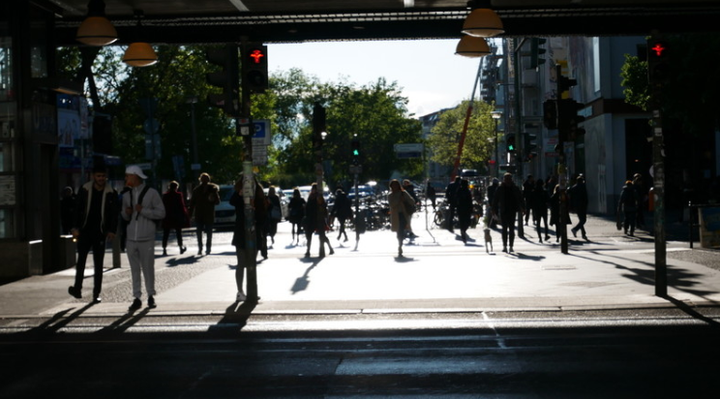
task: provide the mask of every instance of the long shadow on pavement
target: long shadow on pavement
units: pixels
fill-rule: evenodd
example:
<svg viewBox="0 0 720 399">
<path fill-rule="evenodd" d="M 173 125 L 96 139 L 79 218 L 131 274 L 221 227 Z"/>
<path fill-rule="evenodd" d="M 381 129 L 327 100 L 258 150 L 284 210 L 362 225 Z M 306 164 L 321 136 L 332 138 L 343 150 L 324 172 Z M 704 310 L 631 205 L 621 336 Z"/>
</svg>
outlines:
<svg viewBox="0 0 720 399">
<path fill-rule="evenodd" d="M 642 284 L 651 286 L 655 286 L 655 267 L 654 263 L 635 260 L 630 261 L 647 267 L 645 268 L 634 268 L 609 260 L 604 260 L 587 257 L 574 253 L 569 255 L 589 261 L 603 263 L 613 266 L 617 269 L 624 270 L 630 273 L 621 275 L 622 276 Z M 692 285 L 693 286 L 698 284 L 692 280 L 701 277 L 700 274 L 691 272 L 684 268 L 678 267 L 673 267 L 668 263 L 668 279 L 669 285 L 675 288 L 697 296 L 704 296 L 715 293 L 714 291 L 691 289 Z M 603 251 L 602 256 L 605 258 L 612 258 L 613 255 Z M 591 251 L 593 254 L 600 255 L 597 252 Z M 627 260 L 618 256 L 618 259 Z"/>
</svg>

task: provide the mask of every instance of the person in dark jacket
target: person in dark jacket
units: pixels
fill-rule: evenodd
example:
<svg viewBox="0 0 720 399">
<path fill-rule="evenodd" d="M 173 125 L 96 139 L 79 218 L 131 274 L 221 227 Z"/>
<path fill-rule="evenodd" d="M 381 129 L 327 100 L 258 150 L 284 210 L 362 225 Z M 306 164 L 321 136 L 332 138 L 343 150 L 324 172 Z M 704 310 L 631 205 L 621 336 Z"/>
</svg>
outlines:
<svg viewBox="0 0 720 399">
<path fill-rule="evenodd" d="M 276 192 L 276 187 L 272 185 L 268 189 L 267 201 L 268 201 L 268 211 L 266 226 L 266 233 L 271 239 L 272 246 L 274 244 L 274 238 L 277 232 L 277 226 L 282 218 L 282 212 L 280 199 Z M 268 255 L 266 251 L 264 255 Z"/>
<path fill-rule="evenodd" d="M 436 209 L 436 199 L 437 197 L 436 190 L 433 186 L 430 181 L 427 182 L 426 193 L 426 198 L 431 201 L 431 204 L 434 212 Z"/>
<path fill-rule="evenodd" d="M 204 231 L 206 235 L 205 255 L 210 255 L 212 248 L 213 227 L 215 219 L 215 206 L 220 203 L 219 188 L 216 184 L 211 183 L 211 176 L 207 173 L 202 173 L 199 178 L 201 184 L 193 190 L 192 196 L 190 200 L 189 209 L 190 216 L 194 217 L 196 226 L 196 233 L 198 245 L 198 255 L 201 255 L 203 250 L 203 240 L 202 235 Z"/>
<path fill-rule="evenodd" d="M 453 227 L 454 223 L 455 212 L 457 204 L 456 199 L 456 194 L 459 187 L 461 178 L 458 175 L 455 180 L 446 187 L 446 191 L 445 196 L 448 206 L 448 216 L 447 214 L 448 229 L 451 233 L 455 231 Z"/>
<path fill-rule="evenodd" d="M 540 244 L 543 242 L 543 238 L 541 228 L 542 223 L 544 222 L 545 228 L 545 241 L 549 240 L 548 213 L 548 209 L 550 200 L 550 196 L 545 187 L 545 182 L 541 179 L 536 179 L 535 186 L 531 198 L 531 203 L 533 218 Z"/>
<path fill-rule="evenodd" d="M 461 239 L 466 245 L 468 240 L 467 229 L 469 228 L 471 221 L 473 206 L 473 197 L 469 187 L 469 183 L 467 179 L 462 179 L 456 194 L 457 209 L 459 224 L 461 231 Z"/>
<path fill-rule="evenodd" d="M 563 193 L 558 184 L 556 184 L 553 189 L 553 193 L 550 198 L 550 211 L 551 209 L 550 225 L 554 225 L 556 229 L 556 242 L 559 242 L 561 237 L 560 226 L 560 202 L 562 198 Z M 569 213 L 569 207 L 566 206 L 564 216 L 566 226 L 572 224 Z"/>
<path fill-rule="evenodd" d="M 76 266 L 76 273 L 74 285 L 68 288 L 68 293 L 75 298 L 81 298 L 86 261 L 89 251 L 93 250 L 94 279 L 93 302 L 98 304 L 101 300 L 100 295 L 102 290 L 103 268 L 106 240 L 112 240 L 115 236 L 119 212 L 118 193 L 107 182 L 107 171 L 104 165 L 98 165 L 93 168 L 92 175 L 92 181 L 85 183 L 81 188 L 79 192 L 73 227 L 70 231 L 77 241 L 78 255 Z"/>
<path fill-rule="evenodd" d="M 585 225 L 587 219 L 588 197 L 584 176 L 581 173 L 577 178 L 575 184 L 568 190 L 569 198 L 573 211 L 578 215 L 578 222 L 571 230 L 575 238 L 577 235 L 577 230 L 581 231 L 582 239 L 589 240 L 586 234 Z"/>
<path fill-rule="evenodd" d="M 623 211 L 624 217 L 623 225 L 624 233 L 633 236 L 636 225 L 637 217 L 637 212 L 639 200 L 637 192 L 632 181 L 628 180 L 622 190 L 620 195 L 620 199 L 618 205 L 618 213 Z"/>
<path fill-rule="evenodd" d="M 167 255 L 166 249 L 168 241 L 170 230 L 174 230 L 181 255 L 188 249 L 183 244 L 182 229 L 189 226 L 189 216 L 182 193 L 178 192 L 179 184 L 175 181 L 169 182 L 168 190 L 163 195 L 163 203 L 167 214 L 163 220 L 163 237 L 162 241 L 163 255 Z"/>
<path fill-rule="evenodd" d="M 513 252 L 513 247 L 515 235 L 515 223 L 516 215 L 520 212 L 524 213 L 523 199 L 521 191 L 513 182 L 513 175 L 510 173 L 506 173 L 503 178 L 503 182 L 496 191 L 492 207 L 493 214 L 500 220 L 502 230 L 503 252 L 508 252 L 508 240 L 509 242 L 509 252 Z"/>
<path fill-rule="evenodd" d="M 245 205 L 243 195 L 243 176 L 234 184 L 234 191 L 229 201 L 231 205 L 235 207 L 236 215 L 232 244 L 236 249 L 236 254 L 238 263 L 235 275 L 237 290 L 236 302 L 241 302 L 247 299 L 243 288 L 245 275 L 245 270 L 248 265 L 248 259 L 256 259 L 260 241 L 262 240 L 263 229 L 261 228 L 266 223 L 267 215 L 267 203 L 263 189 L 259 182 L 255 179 L 251 182 L 254 186 L 254 198 L 250 201 L 250 205 L 254 208 L 255 224 L 254 228 L 255 232 L 255 246 L 252 250 L 252 254 L 247 252 L 249 249 L 247 241 L 246 230 Z"/>
<path fill-rule="evenodd" d="M 295 188 L 291 199 L 288 205 L 289 211 L 289 220 L 291 225 L 293 244 L 297 238 L 298 245 L 299 243 L 300 235 L 303 227 L 302 223 L 305 213 L 306 201 L 302 197 L 298 188 Z"/>
<path fill-rule="evenodd" d="M 320 246 L 319 251 L 319 257 L 325 257 L 325 245 L 327 244 L 329 248 L 329 254 L 333 256 L 334 252 L 326 235 L 327 215 L 328 217 L 327 207 L 324 198 L 317 188 L 317 183 L 313 183 L 308 198 L 305 210 L 306 210 L 305 224 L 304 228 L 307 242 L 307 249 L 305 255 L 306 258 L 310 257 L 310 253 L 312 237 L 315 232 L 318 232 Z"/>
<path fill-rule="evenodd" d="M 352 209 L 350 200 L 340 187 L 336 191 L 335 200 L 331 214 L 331 217 L 338 221 L 339 225 L 339 231 L 337 239 L 340 240 L 343 234 L 345 237 L 345 242 L 349 241 L 346 233 L 345 226 L 346 221 L 352 217 Z"/>
<path fill-rule="evenodd" d="M 530 202 L 535 186 L 535 180 L 533 175 L 528 175 L 526 179 L 523 183 L 522 190 L 523 199 L 526 211 L 526 213 L 524 216 L 525 220 L 525 224 L 527 227 L 531 212 Z"/>
</svg>

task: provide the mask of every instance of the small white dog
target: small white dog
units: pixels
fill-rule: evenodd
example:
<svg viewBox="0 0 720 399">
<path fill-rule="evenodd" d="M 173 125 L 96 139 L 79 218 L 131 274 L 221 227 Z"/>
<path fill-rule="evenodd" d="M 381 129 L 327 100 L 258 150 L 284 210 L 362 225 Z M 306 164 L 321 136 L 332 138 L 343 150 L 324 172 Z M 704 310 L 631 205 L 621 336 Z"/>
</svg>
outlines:
<svg viewBox="0 0 720 399">
<path fill-rule="evenodd" d="M 485 228 L 484 231 L 484 238 L 486 250 L 487 253 L 494 252 L 492 241 L 491 231 L 489 228 Z"/>
</svg>

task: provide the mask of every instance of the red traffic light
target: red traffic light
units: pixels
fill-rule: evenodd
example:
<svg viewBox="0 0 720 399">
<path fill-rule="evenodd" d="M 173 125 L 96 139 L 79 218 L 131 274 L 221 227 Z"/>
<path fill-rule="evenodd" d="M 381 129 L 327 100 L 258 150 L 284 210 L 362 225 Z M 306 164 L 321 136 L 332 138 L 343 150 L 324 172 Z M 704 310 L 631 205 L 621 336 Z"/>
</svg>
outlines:
<svg viewBox="0 0 720 399">
<path fill-rule="evenodd" d="M 661 57 L 665 54 L 663 54 L 667 49 L 667 47 L 662 42 L 658 42 L 654 44 L 654 46 L 650 48 L 655 54 L 655 56 L 660 57 Z"/>
<path fill-rule="evenodd" d="M 491 165 L 497 164 L 496 163 L 496 161 L 494 160 L 490 160 L 487 162 Z"/>
<path fill-rule="evenodd" d="M 260 49 L 251 49 L 248 55 L 251 63 L 255 64 L 259 64 L 263 63 L 264 59 L 265 56 L 266 58 L 265 52 Z"/>
</svg>

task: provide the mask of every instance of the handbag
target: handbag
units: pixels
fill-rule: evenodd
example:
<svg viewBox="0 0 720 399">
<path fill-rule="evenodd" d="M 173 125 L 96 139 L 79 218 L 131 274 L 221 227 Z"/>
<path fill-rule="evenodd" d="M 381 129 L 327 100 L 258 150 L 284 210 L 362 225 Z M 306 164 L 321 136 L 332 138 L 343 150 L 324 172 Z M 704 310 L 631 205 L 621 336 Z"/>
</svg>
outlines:
<svg viewBox="0 0 720 399">
<path fill-rule="evenodd" d="M 271 215 L 270 215 L 272 220 L 279 221 L 281 218 L 280 210 L 276 207 L 273 207 L 271 210 Z"/>
</svg>

